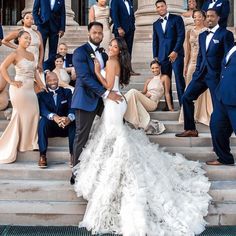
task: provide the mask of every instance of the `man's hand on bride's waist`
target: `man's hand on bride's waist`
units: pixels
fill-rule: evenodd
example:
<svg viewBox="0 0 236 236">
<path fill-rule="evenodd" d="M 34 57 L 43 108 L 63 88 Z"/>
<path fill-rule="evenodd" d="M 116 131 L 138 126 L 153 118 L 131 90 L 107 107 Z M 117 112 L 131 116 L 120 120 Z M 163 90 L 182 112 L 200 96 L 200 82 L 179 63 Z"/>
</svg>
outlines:
<svg viewBox="0 0 236 236">
<path fill-rule="evenodd" d="M 118 94 L 118 91 L 110 91 L 110 92 L 107 97 L 108 98 L 113 101 L 119 104 L 119 102 L 122 102 L 123 100 L 123 99 L 122 95 Z"/>
</svg>

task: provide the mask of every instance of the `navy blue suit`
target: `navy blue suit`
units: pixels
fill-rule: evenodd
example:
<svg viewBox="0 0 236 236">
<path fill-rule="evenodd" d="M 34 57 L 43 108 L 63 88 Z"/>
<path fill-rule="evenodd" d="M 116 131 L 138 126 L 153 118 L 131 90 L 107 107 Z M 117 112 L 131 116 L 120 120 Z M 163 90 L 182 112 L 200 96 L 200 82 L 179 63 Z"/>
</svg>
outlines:
<svg viewBox="0 0 236 236">
<path fill-rule="evenodd" d="M 222 64 L 222 69 L 221 78 L 215 92 L 216 96 L 216 101 L 211 118 L 210 125 L 213 146 L 215 152 L 218 157 L 220 162 L 226 164 L 234 164 L 234 159 L 232 154 L 230 151 L 230 137 L 233 131 L 236 135 L 236 76 L 235 78 L 236 72 L 236 52 L 234 52 L 229 59 L 227 63 L 225 59 Z"/>
<path fill-rule="evenodd" d="M 209 88 L 211 95 L 213 106 L 214 108 L 216 98 L 215 97 L 215 90 L 219 82 L 220 78 L 221 68 L 221 64 L 224 56 L 234 44 L 234 38 L 232 32 L 229 31 L 222 27 L 219 27 L 214 34 L 210 42 L 208 49 L 206 51 L 206 38 L 209 32 L 205 31 L 199 35 L 199 51 L 198 53 L 196 69 L 193 75 L 192 79 L 185 92 L 182 99 L 183 104 L 184 118 L 184 130 L 196 130 L 194 119 L 194 105 L 193 101 L 197 99 L 201 94 Z"/>
<path fill-rule="evenodd" d="M 75 50 L 73 56 L 73 64 L 77 75 L 75 88 L 72 99 L 72 103 L 71 107 L 75 109 L 76 121 L 76 133 L 74 141 L 74 164 L 75 166 L 78 162 L 79 157 L 88 139 L 91 127 L 96 114 L 102 115 L 101 114 L 103 107 L 103 103 L 101 97 L 107 90 L 100 84 L 95 74 L 93 56 L 95 56 L 95 53 L 88 42 L 80 47 Z M 108 58 L 106 53 L 102 53 L 103 60 L 105 64 Z"/>
<path fill-rule="evenodd" d="M 219 16 L 220 16 L 219 25 L 222 27 L 227 27 L 227 22 L 230 11 L 230 7 L 229 0 L 217 0 L 215 4 L 212 9 L 216 10 Z M 204 4 L 203 2 L 202 10 L 206 12 L 208 10 L 209 6 L 209 4 L 213 1 L 209 0 L 205 0 Z"/>
<path fill-rule="evenodd" d="M 185 39 L 185 28 L 184 23 L 181 17 L 170 13 L 167 21 L 165 33 L 163 31 L 161 23 L 161 19 L 158 19 L 153 25 L 153 57 L 158 59 L 161 64 L 161 68 L 162 74 L 168 75 L 171 79 L 172 71 L 172 67 L 174 71 L 177 89 L 178 97 L 180 105 L 182 101 L 182 96 L 184 92 L 185 86 L 185 81 L 183 76 L 184 54 L 183 44 Z M 178 56 L 174 63 L 170 63 L 168 56 L 172 51 L 178 52 Z"/>
<path fill-rule="evenodd" d="M 2 41 L 3 37 L 3 31 L 1 23 L 0 25 L 0 38 Z"/>
<path fill-rule="evenodd" d="M 65 116 L 67 117 L 70 113 L 74 114 L 74 110 L 71 108 L 71 104 L 72 94 L 70 89 L 60 87 L 56 90 L 57 96 L 57 104 L 55 104 L 53 97 L 53 93 L 44 91 L 37 94 L 38 98 L 40 113 L 41 118 L 39 122 L 38 132 L 38 136 L 39 140 L 38 139 L 40 154 L 42 155 L 46 155 L 47 148 L 48 144 L 48 137 L 67 137 L 68 135 L 69 141 L 69 148 L 71 155 L 73 152 L 73 144 L 75 133 L 75 121 L 72 122 L 67 126 L 64 129 L 58 126 L 53 120 L 49 120 L 48 117 L 50 113 L 58 114 L 56 115 L 61 116 Z"/>
<path fill-rule="evenodd" d="M 58 39 L 59 39 L 58 32 L 61 31 L 65 32 L 65 21 L 66 17 L 65 8 L 65 4 L 64 0 L 56 0 L 53 8 L 51 11 L 50 0 L 36 0 L 34 1 L 33 10 L 33 15 L 35 23 L 37 26 L 42 36 L 44 48 L 46 47 L 46 43 L 48 38 L 49 40 L 49 53 L 48 58 L 50 58 L 55 55 L 57 51 Z"/>
<path fill-rule="evenodd" d="M 129 4 L 130 11 L 129 15 L 124 1 L 125 0 L 112 0 L 111 3 L 111 17 L 114 24 L 113 28 L 113 32 L 115 36 L 115 37 L 119 37 L 118 30 L 119 26 L 120 27 L 125 31 L 125 35 L 124 38 L 127 44 L 130 55 L 132 56 L 132 49 L 134 36 L 135 26 L 135 21 L 133 5 L 133 0 L 127 0 Z"/>
</svg>

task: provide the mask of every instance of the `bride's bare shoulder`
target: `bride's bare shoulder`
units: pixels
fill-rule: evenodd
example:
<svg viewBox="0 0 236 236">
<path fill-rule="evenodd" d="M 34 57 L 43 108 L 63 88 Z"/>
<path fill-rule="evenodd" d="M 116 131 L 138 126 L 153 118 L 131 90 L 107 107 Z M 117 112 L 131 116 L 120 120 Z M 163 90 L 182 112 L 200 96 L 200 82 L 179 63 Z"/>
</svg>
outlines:
<svg viewBox="0 0 236 236">
<path fill-rule="evenodd" d="M 112 68 L 119 66 L 119 64 L 118 60 L 111 58 L 113 59 L 109 59 L 106 63 L 106 67 L 111 67 L 109 68 L 113 67 Z"/>
</svg>

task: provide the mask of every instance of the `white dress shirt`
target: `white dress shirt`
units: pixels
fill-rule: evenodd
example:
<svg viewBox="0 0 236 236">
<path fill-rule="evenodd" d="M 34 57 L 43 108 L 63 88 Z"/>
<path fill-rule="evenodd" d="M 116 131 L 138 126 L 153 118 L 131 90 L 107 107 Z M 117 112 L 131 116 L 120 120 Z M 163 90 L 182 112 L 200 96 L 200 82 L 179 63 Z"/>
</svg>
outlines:
<svg viewBox="0 0 236 236">
<path fill-rule="evenodd" d="M 218 0 L 212 0 L 212 3 L 209 4 L 208 9 L 209 9 L 213 8 L 217 1 Z"/>
<path fill-rule="evenodd" d="M 126 0 L 124 0 L 124 2 L 126 6 L 129 16 L 130 14 L 130 6 L 128 1 Z"/>
<path fill-rule="evenodd" d="M 209 31 L 211 31 L 213 33 L 209 33 L 206 38 L 206 50 L 207 50 L 211 41 L 213 36 L 214 36 L 214 34 L 219 27 L 218 23 L 216 26 L 211 29 L 206 30 Z"/>
<path fill-rule="evenodd" d="M 95 54 L 97 60 L 99 61 L 99 62 L 102 70 L 104 67 L 104 62 L 102 56 L 102 54 L 98 51 L 96 51 L 96 50 L 98 46 L 95 45 L 90 42 L 88 42 L 92 48 Z"/>
<path fill-rule="evenodd" d="M 169 15 L 169 13 L 167 13 L 164 17 L 160 17 L 161 20 L 162 18 L 163 22 L 161 24 L 164 34 L 166 30 L 166 26 Z M 165 18 L 166 18 L 166 19 L 165 20 Z"/>
<path fill-rule="evenodd" d="M 52 10 L 53 10 L 55 3 L 56 0 L 50 0 L 51 11 Z"/>
<path fill-rule="evenodd" d="M 226 63 L 227 63 L 232 54 L 236 51 L 236 46 L 232 47 L 228 53 L 227 52 L 226 59 Z"/>
</svg>

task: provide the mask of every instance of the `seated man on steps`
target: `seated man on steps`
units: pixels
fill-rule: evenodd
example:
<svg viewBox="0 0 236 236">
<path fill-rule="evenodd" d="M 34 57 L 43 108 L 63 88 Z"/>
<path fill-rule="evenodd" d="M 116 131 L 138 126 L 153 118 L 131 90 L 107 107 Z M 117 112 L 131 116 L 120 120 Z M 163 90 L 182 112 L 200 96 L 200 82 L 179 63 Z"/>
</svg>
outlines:
<svg viewBox="0 0 236 236">
<path fill-rule="evenodd" d="M 38 98 L 41 118 L 39 122 L 38 132 L 40 157 L 38 164 L 39 168 L 43 168 L 47 167 L 47 160 L 46 155 L 49 137 L 69 137 L 69 149 L 71 156 L 71 162 L 72 158 L 73 148 L 73 144 L 75 133 L 75 117 L 73 109 L 71 109 L 71 104 L 72 94 L 70 89 L 63 88 L 58 86 L 58 79 L 57 75 L 53 72 L 49 72 L 46 76 L 46 83 L 48 91 L 44 91 L 38 94 Z"/>
</svg>

